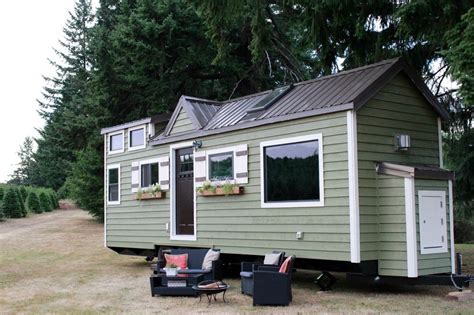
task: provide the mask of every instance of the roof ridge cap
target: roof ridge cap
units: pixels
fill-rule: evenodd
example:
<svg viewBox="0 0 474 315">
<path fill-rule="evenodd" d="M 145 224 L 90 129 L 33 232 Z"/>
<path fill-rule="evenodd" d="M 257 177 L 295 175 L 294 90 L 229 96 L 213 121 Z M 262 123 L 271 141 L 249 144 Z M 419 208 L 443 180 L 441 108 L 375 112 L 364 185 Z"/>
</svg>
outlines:
<svg viewBox="0 0 474 315">
<path fill-rule="evenodd" d="M 304 81 L 301 81 L 294 84 L 295 86 L 300 85 L 304 85 L 319 81 L 321 81 L 339 76 L 347 75 L 348 74 L 365 70 L 375 67 L 381 66 L 387 64 L 395 64 L 401 60 L 403 59 L 400 57 L 396 57 L 398 58 L 394 58 L 385 60 L 375 63 L 355 68 L 341 71 L 336 73 L 316 78 Z"/>
</svg>

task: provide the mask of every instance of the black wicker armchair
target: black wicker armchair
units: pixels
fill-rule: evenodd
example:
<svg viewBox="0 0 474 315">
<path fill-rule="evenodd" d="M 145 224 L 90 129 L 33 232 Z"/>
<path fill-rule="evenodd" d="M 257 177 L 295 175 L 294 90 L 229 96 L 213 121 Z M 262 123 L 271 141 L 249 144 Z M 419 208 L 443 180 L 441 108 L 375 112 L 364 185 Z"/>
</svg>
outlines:
<svg viewBox="0 0 474 315">
<path fill-rule="evenodd" d="M 287 306 L 292 300 L 292 295 L 291 282 L 293 265 L 295 260 L 295 256 L 291 256 L 290 262 L 285 273 L 279 271 L 279 267 L 261 266 L 255 265 L 256 268 L 253 273 L 253 305 L 280 305 Z"/>
<path fill-rule="evenodd" d="M 254 266 L 259 265 L 259 266 L 263 265 L 263 263 L 253 262 L 242 262 L 241 265 L 241 270 L 240 274 L 241 278 L 241 292 L 242 294 L 251 295 L 253 294 L 253 276 Z M 278 265 L 267 265 L 272 267 L 277 266 L 279 267 L 283 261 L 284 260 L 285 252 L 277 251 L 272 251 L 272 254 L 280 254 L 280 258 L 277 264 Z"/>
</svg>

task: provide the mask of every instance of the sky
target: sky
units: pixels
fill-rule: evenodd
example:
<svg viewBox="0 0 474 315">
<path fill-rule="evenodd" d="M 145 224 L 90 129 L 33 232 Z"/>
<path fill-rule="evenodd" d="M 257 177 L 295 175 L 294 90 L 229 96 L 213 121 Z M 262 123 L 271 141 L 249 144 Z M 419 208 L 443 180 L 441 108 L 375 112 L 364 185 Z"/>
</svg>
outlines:
<svg viewBox="0 0 474 315">
<path fill-rule="evenodd" d="M 12 1 L 6 0 L 0 2 L 0 116 L 0 182 L 5 182 L 15 168 L 15 164 L 19 162 L 17 152 L 25 137 L 39 135 L 34 128 L 41 128 L 44 124 L 37 112 L 38 106 L 36 99 L 40 98 L 44 82 L 43 75 L 53 75 L 54 71 L 47 59 L 54 57 L 53 47 L 58 47 L 58 40 L 62 38 L 62 31 L 68 16 L 68 12 L 74 8 L 74 0 L 34 0 Z"/>
</svg>

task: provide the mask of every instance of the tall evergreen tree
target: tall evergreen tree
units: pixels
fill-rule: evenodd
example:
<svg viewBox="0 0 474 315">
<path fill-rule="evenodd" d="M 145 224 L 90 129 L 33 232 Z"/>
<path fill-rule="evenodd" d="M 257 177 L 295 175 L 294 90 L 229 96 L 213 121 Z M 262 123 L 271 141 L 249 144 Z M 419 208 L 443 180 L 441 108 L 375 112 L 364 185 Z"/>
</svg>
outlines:
<svg viewBox="0 0 474 315">
<path fill-rule="evenodd" d="M 40 137 L 37 141 L 38 149 L 34 156 L 36 161 L 33 173 L 33 184 L 59 189 L 64 182 L 75 158 L 75 150 L 81 149 L 87 141 L 87 136 L 91 132 L 85 123 L 89 119 L 88 108 L 87 86 L 90 78 L 90 72 L 92 67 L 90 45 L 93 17 L 91 4 L 89 0 L 77 0 L 64 29 L 64 40 L 60 41 L 60 49 L 55 51 L 59 61 L 50 61 L 56 69 L 56 75 L 52 78 L 46 78 L 47 84 L 44 89 L 43 100 L 39 102 L 41 108 L 40 113 L 46 121 L 46 127 L 40 131 Z"/>
<path fill-rule="evenodd" d="M 31 173 L 34 166 L 34 160 L 33 156 L 34 152 L 33 147 L 33 139 L 30 137 L 26 137 L 17 154 L 20 160 L 17 168 L 10 177 L 12 178 L 7 183 L 18 185 L 31 185 Z"/>
</svg>

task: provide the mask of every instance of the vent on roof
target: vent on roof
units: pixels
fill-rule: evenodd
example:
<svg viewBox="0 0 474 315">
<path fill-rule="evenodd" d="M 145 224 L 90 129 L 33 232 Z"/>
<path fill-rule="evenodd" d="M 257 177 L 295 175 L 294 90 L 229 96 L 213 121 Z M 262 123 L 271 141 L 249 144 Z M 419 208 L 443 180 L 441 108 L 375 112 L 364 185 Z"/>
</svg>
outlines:
<svg viewBox="0 0 474 315">
<path fill-rule="evenodd" d="M 277 101 L 287 93 L 292 87 L 292 85 L 287 85 L 289 86 L 284 86 L 276 89 L 274 90 L 256 104 L 247 110 L 247 113 L 253 113 L 265 110 L 275 103 Z"/>
</svg>

